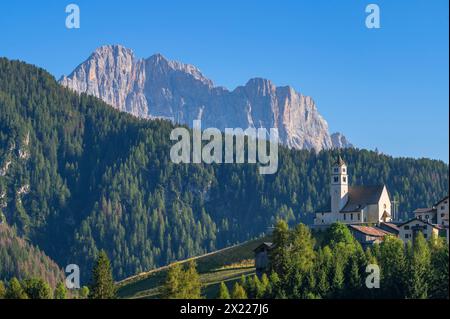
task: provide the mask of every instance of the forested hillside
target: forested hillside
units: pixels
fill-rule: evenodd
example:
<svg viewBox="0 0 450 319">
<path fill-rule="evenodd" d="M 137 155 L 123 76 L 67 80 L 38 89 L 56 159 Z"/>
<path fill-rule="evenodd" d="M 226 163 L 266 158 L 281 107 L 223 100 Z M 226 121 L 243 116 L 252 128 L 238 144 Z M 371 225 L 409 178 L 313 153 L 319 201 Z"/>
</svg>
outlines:
<svg viewBox="0 0 450 319">
<path fill-rule="evenodd" d="M 214 165 L 192 164 L 176 165 L 169 161 L 171 122 L 157 120 L 151 121 L 141 120 L 117 111 L 95 98 L 85 95 L 78 95 L 58 85 L 52 76 L 42 69 L 19 62 L 0 58 L 0 220 L 16 227 L 19 235 L 37 245 L 61 266 L 71 263 L 79 264 L 84 275 L 90 271 L 93 259 L 104 248 L 110 257 L 116 280 L 179 259 L 200 254 L 251 238 L 263 232 L 279 218 L 295 223 L 329 201 L 329 168 L 336 155 L 335 151 L 320 152 L 296 151 L 280 148 L 279 173 L 272 175 L 259 175 L 256 165 Z M 364 150 L 351 149 L 340 152 L 348 165 L 352 184 L 373 184 L 386 183 L 391 194 L 398 196 L 401 211 L 431 204 L 448 192 L 448 166 L 441 161 L 394 158 Z"/>
<path fill-rule="evenodd" d="M 32 246 L 23 239 L 17 236 L 14 230 L 9 227 L 5 224 L 0 224 L 0 281 L 14 277 L 21 279 L 25 279 L 37 277 L 42 279 L 49 283 L 52 288 L 55 288 L 58 283 L 64 281 L 64 273 L 57 264 L 36 247 Z"/>
</svg>

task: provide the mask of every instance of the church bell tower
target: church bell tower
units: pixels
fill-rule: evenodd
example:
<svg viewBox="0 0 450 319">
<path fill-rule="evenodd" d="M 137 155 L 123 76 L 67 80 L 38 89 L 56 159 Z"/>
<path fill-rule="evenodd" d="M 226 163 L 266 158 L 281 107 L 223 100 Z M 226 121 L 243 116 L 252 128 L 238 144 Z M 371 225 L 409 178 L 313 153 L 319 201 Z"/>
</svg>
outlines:
<svg viewBox="0 0 450 319">
<path fill-rule="evenodd" d="M 332 165 L 331 180 L 331 185 L 330 189 L 331 195 L 331 213 L 336 214 L 346 205 L 348 198 L 348 182 L 347 167 L 345 163 L 340 156 L 339 156 L 336 162 Z"/>
</svg>

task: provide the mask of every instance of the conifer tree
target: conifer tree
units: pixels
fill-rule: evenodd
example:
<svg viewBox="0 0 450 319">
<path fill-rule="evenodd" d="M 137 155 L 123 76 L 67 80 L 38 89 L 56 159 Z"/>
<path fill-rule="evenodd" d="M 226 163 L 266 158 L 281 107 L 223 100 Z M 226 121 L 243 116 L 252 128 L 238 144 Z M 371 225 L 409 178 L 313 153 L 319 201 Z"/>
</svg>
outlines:
<svg viewBox="0 0 450 319">
<path fill-rule="evenodd" d="M 0 299 L 4 299 L 6 294 L 6 288 L 3 282 L 4 281 L 0 281 Z"/>
<path fill-rule="evenodd" d="M 234 285 L 231 297 L 233 298 L 231 299 L 247 299 L 247 295 L 244 289 L 240 284 L 236 282 Z"/>
<path fill-rule="evenodd" d="M 381 274 L 381 282 L 383 283 L 381 287 L 382 293 L 381 295 L 385 298 L 404 298 L 404 291 L 405 287 L 404 280 L 406 273 L 406 265 L 404 243 L 399 239 L 392 236 L 387 236 L 380 246 L 380 252 L 379 263 Z"/>
<path fill-rule="evenodd" d="M 52 297 L 52 292 L 50 287 L 48 283 L 46 283 L 43 279 L 39 278 L 30 278 L 32 279 L 28 279 L 23 282 L 23 288 L 25 292 L 30 299 L 51 299 Z"/>
<path fill-rule="evenodd" d="M 116 294 L 116 289 L 114 281 L 112 274 L 112 271 L 109 259 L 105 251 L 103 250 L 100 252 L 93 269 L 92 278 L 92 284 L 90 289 L 90 293 L 89 297 L 92 299 L 111 299 L 115 298 Z"/>
<path fill-rule="evenodd" d="M 6 289 L 5 299 L 29 299 L 21 284 L 17 278 L 13 277 L 9 282 L 7 290 Z"/>
<path fill-rule="evenodd" d="M 230 299 L 230 294 L 227 285 L 223 282 L 222 281 L 220 285 L 218 299 Z"/>
<path fill-rule="evenodd" d="M 272 271 L 277 273 L 281 278 L 287 277 L 291 268 L 290 256 L 289 251 L 289 241 L 290 237 L 289 230 L 287 223 L 283 220 L 279 220 L 273 232 L 273 241 L 274 247 L 270 254 L 270 266 Z"/>
<path fill-rule="evenodd" d="M 65 285 L 63 282 L 59 282 L 61 283 L 58 283 L 55 289 L 54 294 L 54 299 L 67 299 L 67 290 Z"/>
<path fill-rule="evenodd" d="M 183 282 L 184 298 L 185 299 L 199 299 L 203 296 L 201 296 L 201 291 L 202 285 L 200 279 L 200 277 L 196 269 L 196 265 L 195 261 L 191 261 L 188 263 L 188 267 L 185 273 Z"/>
<path fill-rule="evenodd" d="M 407 278 L 406 282 L 407 288 L 406 297 L 413 299 L 425 299 L 428 297 L 429 281 L 431 271 L 430 266 L 431 258 L 428 245 L 422 233 L 420 231 L 415 238 L 412 250 L 409 251 L 407 258 L 408 258 L 407 263 Z"/>
</svg>

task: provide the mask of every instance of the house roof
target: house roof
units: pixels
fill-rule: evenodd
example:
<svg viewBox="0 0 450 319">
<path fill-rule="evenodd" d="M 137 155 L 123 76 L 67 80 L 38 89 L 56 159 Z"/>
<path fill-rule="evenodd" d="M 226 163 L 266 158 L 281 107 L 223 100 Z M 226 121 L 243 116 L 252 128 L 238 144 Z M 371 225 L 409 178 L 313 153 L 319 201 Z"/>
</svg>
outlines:
<svg viewBox="0 0 450 319">
<path fill-rule="evenodd" d="M 268 250 L 272 249 L 274 245 L 272 244 L 274 243 L 268 242 L 264 242 L 262 243 L 254 249 L 254 253 L 255 252 L 259 251 L 264 248 Z"/>
<path fill-rule="evenodd" d="M 398 233 L 399 229 L 399 228 L 396 224 L 387 222 L 384 222 L 380 223 L 380 225 L 385 226 L 388 228 L 392 229 L 393 230 Z"/>
<path fill-rule="evenodd" d="M 392 234 L 388 232 L 376 227 L 367 226 L 353 225 L 349 225 L 350 228 L 366 235 L 377 237 L 383 237 L 385 236 L 390 235 Z"/>
<path fill-rule="evenodd" d="M 449 199 L 449 196 L 448 195 L 446 196 L 439 201 L 435 204 L 433 205 L 436 206 L 437 206 L 442 202 Z"/>
<path fill-rule="evenodd" d="M 366 207 L 367 205 L 376 204 L 378 203 L 382 193 L 385 186 L 383 185 L 376 186 L 354 186 L 348 188 L 348 199 L 347 203 L 341 211 L 341 213 L 352 212 L 360 211 Z"/>
<path fill-rule="evenodd" d="M 427 222 L 428 221 L 421 220 L 423 219 L 414 218 L 410 220 L 398 225 L 399 228 L 405 225 L 409 224 L 413 222 L 420 222 L 422 223 L 438 229 L 438 227 L 437 226 Z"/>
<path fill-rule="evenodd" d="M 435 212 L 435 208 L 431 207 L 429 208 L 418 208 L 413 211 L 413 213 L 428 213 Z"/>
</svg>

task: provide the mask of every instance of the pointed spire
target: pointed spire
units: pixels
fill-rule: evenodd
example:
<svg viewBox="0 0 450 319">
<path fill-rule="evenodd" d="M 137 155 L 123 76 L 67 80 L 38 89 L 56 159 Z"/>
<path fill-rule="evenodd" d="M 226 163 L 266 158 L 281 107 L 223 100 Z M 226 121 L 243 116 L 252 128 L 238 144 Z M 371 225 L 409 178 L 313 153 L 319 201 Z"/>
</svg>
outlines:
<svg viewBox="0 0 450 319">
<path fill-rule="evenodd" d="M 346 165 L 346 164 L 340 155 L 339 154 L 338 158 L 334 164 L 335 165 L 340 167 L 341 166 Z"/>
</svg>

